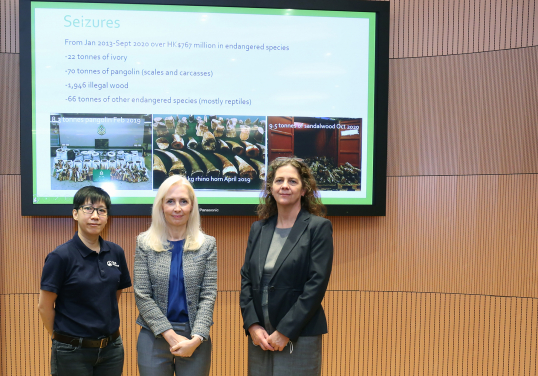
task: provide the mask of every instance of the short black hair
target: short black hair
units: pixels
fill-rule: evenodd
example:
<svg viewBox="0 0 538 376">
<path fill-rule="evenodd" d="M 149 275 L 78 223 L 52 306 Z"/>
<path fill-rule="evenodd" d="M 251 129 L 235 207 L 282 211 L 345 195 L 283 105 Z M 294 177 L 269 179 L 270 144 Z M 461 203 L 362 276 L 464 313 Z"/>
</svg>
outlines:
<svg viewBox="0 0 538 376">
<path fill-rule="evenodd" d="M 100 202 L 104 202 L 108 211 L 110 211 L 111 201 L 109 194 L 100 187 L 92 186 L 85 186 L 77 191 L 74 197 L 73 202 L 73 207 L 76 211 L 82 206 L 89 200 L 92 204 Z"/>
</svg>

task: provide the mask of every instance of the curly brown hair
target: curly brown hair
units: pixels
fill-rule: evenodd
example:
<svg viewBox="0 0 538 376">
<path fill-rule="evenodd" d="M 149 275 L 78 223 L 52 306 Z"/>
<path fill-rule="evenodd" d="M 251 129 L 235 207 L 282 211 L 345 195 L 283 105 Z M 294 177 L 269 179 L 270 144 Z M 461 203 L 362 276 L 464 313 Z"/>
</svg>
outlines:
<svg viewBox="0 0 538 376">
<path fill-rule="evenodd" d="M 287 158 L 277 158 L 270 163 L 266 180 L 262 186 L 262 195 L 257 209 L 257 213 L 260 219 L 266 219 L 278 213 L 277 204 L 275 199 L 271 193 L 271 188 L 273 184 L 276 172 L 278 168 L 288 165 L 295 167 L 299 175 L 302 186 L 305 190 L 305 195 L 301 197 L 301 208 L 312 214 L 323 217 L 326 215 L 326 207 L 322 204 L 316 182 L 308 165 L 301 160 L 293 157 Z"/>
</svg>

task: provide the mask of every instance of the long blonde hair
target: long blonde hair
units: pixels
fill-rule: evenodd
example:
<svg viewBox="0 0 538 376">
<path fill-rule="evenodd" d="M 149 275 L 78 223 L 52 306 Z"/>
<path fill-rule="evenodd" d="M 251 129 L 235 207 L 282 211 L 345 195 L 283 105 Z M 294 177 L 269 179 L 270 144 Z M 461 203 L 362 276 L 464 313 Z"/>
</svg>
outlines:
<svg viewBox="0 0 538 376">
<path fill-rule="evenodd" d="M 201 229 L 201 224 L 198 203 L 193 187 L 185 177 L 178 175 L 173 175 L 165 180 L 161 185 L 157 192 L 152 209 L 152 221 L 149 229 L 138 236 L 138 242 L 143 247 L 152 249 L 157 252 L 167 251 L 172 248 L 168 239 L 168 233 L 167 226 L 162 207 L 162 202 L 165 196 L 171 187 L 175 185 L 182 185 L 187 188 L 192 205 L 192 210 L 189 217 L 186 228 L 184 250 L 187 251 L 199 249 L 204 240 L 204 235 Z"/>
</svg>

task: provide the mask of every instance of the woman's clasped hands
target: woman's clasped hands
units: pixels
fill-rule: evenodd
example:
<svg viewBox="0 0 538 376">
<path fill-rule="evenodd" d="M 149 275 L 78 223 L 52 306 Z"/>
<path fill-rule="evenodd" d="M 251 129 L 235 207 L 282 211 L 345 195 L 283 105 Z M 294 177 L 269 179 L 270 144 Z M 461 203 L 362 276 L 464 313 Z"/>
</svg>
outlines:
<svg viewBox="0 0 538 376">
<path fill-rule="evenodd" d="M 174 356 L 185 357 L 190 357 L 202 342 L 196 337 L 189 339 L 176 333 L 171 329 L 170 329 L 162 333 L 163 336 L 170 346 L 170 351 Z"/>
<path fill-rule="evenodd" d="M 265 351 L 281 351 L 285 348 L 289 341 L 289 338 L 277 331 L 274 331 L 270 336 L 267 332 L 262 326 L 258 324 L 254 324 L 249 328 L 249 332 L 251 336 L 253 344 L 256 346 L 260 346 L 261 349 Z"/>
</svg>

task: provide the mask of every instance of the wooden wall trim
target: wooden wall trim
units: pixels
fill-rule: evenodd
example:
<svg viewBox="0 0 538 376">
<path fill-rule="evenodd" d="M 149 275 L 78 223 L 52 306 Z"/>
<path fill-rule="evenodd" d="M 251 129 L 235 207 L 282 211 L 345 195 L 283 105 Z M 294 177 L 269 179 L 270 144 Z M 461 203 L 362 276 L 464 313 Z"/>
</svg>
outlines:
<svg viewBox="0 0 538 376">
<path fill-rule="evenodd" d="M 0 148 L 1 152 L 0 163 L 0 174 L 20 174 L 20 105 L 19 58 L 19 54 L 4 54 L 0 53 Z M 29 153 L 31 149 L 31 144 L 28 148 Z"/>
<path fill-rule="evenodd" d="M 535 26 L 538 10 L 536 1 L 531 0 L 391 0 L 391 58 L 401 58 L 465 54 L 488 51 L 494 51 L 534 46 L 538 45 L 538 31 Z"/>
<path fill-rule="evenodd" d="M 538 356 L 536 337 L 538 329 L 538 299 L 423 293 L 344 291 L 330 291 L 323 302 L 328 319 L 330 333 L 323 337 L 323 376 L 360 375 L 388 375 L 411 376 L 421 375 L 442 376 L 464 375 L 468 376 L 503 375 L 535 375 Z M 0 323 L 1 346 L 0 371 L 1 375 L 47 375 L 50 368 L 50 340 L 36 313 L 38 294 L 10 294 L 0 296 L 3 317 Z M 246 375 L 247 358 L 246 354 L 247 338 L 242 330 L 238 301 L 239 291 L 218 293 L 211 336 L 213 345 L 211 376 Z M 126 352 L 124 376 L 138 376 L 136 361 L 136 342 L 139 328 L 134 322 L 137 314 L 132 293 L 123 294 L 120 304 L 121 330 Z M 22 311 L 35 313 L 30 315 L 19 315 Z"/>
<path fill-rule="evenodd" d="M 538 45 L 538 29 L 536 20 L 538 13 L 537 2 L 532 0 L 392 0 L 390 19 L 391 28 L 389 57 L 396 58 L 453 55 L 527 47 Z M 0 0 L 0 53 L 19 53 L 19 8 L 17 0 Z"/>
<path fill-rule="evenodd" d="M 333 224 L 335 251 L 333 271 L 329 286 L 330 290 L 404 291 L 494 295 L 538 298 L 535 267 L 538 263 L 538 223 L 535 219 L 538 208 L 538 174 L 519 175 L 437 176 L 389 178 L 387 182 L 387 217 L 330 217 Z M 9 251 L 0 253 L 0 294 L 34 293 L 38 291 L 41 271 L 46 255 L 56 247 L 72 237 L 74 228 L 72 218 L 40 218 L 20 216 L 20 176 L 0 176 L 0 189 L 5 193 L 0 198 L 2 225 L 0 236 L 0 248 Z M 243 260 L 249 229 L 256 217 L 203 217 L 202 222 L 205 231 L 217 238 L 218 256 L 218 291 L 240 291 L 240 270 Z M 130 270 L 133 270 L 135 240 L 137 235 L 148 228 L 149 218 L 111 218 L 105 238 L 121 245 L 125 251 Z"/>
<path fill-rule="evenodd" d="M 538 64 L 538 47 L 467 55 L 412 59 L 390 60 L 388 161 L 387 176 L 448 175 L 538 173 L 538 150 L 535 146 L 538 141 L 538 90 L 538 72 L 535 68 Z M 5 94 L 0 97 L 0 147 L 4 155 L 0 160 L 0 174 L 20 174 L 19 66 L 19 56 L 15 54 L 0 54 L 0 89 Z"/>
<path fill-rule="evenodd" d="M 390 60 L 388 159 L 387 176 L 447 175 L 538 173 L 538 168 L 538 92 L 538 47 L 464 55 L 414 59 Z"/>
<path fill-rule="evenodd" d="M 19 0 L 0 0 L 0 53 L 19 53 Z"/>
<path fill-rule="evenodd" d="M 387 217 L 333 217 L 335 252 L 333 275 L 324 302 L 330 329 L 323 342 L 324 376 L 358 375 L 403 376 L 430 375 L 535 375 L 538 364 L 538 290 L 536 266 L 538 262 L 538 199 L 538 126 L 538 51 L 537 2 L 533 0 L 392 0 L 391 5 Z M 36 311 L 41 270 L 47 254 L 73 235 L 74 225 L 71 217 L 20 217 L 19 72 L 18 0 L 0 0 L 0 229 L 0 355 L 0 375 L 48 375 L 50 343 Z M 214 315 L 212 376 L 246 375 L 246 338 L 242 331 L 238 302 L 240 273 L 249 227 L 256 217 L 203 217 L 204 230 L 218 239 L 218 297 Z M 149 225 L 149 217 L 112 218 L 104 236 L 124 247 L 131 272 L 133 268 L 135 237 Z M 139 328 L 134 323 L 137 312 L 131 287 L 123 295 L 121 303 L 122 334 L 126 347 L 125 376 L 137 376 L 135 345 Z"/>
</svg>

